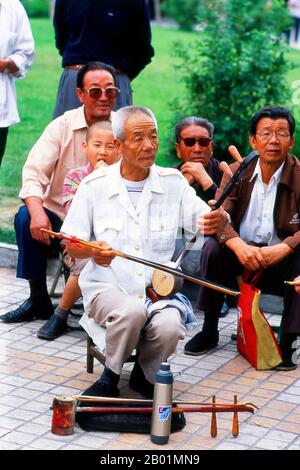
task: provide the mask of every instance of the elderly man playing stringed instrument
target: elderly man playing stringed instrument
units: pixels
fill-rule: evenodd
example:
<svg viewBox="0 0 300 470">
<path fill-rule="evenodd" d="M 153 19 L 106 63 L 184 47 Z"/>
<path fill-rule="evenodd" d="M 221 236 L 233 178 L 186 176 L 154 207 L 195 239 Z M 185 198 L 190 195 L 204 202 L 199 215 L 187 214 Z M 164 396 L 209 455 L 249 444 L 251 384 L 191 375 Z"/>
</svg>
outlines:
<svg viewBox="0 0 300 470">
<path fill-rule="evenodd" d="M 98 169 L 81 182 L 61 231 L 87 241 L 94 240 L 103 250 L 67 243 L 68 254 L 77 258 L 91 258 L 81 274 L 79 281 L 83 296 L 86 315 L 98 324 L 106 328 L 106 359 L 105 368 L 99 380 L 84 393 L 90 395 L 118 396 L 119 391 L 117 387 L 123 365 L 135 348 L 137 352 L 137 359 L 130 377 L 129 386 L 147 397 L 153 396 L 153 384 L 159 365 L 175 351 L 178 341 L 184 339 L 186 330 L 185 324 L 191 321 L 192 309 L 188 299 L 178 293 L 169 298 L 153 303 L 146 297 L 146 288 L 151 285 L 152 268 L 115 256 L 115 250 L 164 264 L 170 262 L 174 250 L 177 232 L 180 227 L 194 234 L 200 226 L 204 235 L 211 235 L 228 221 L 227 213 L 222 209 L 210 212 L 209 206 L 199 198 L 182 174 L 176 169 L 157 167 L 154 163 L 158 148 L 157 122 L 153 113 L 146 108 L 131 106 L 122 108 L 115 113 L 112 124 L 117 147 L 123 157 L 121 161 L 107 168 Z"/>
</svg>

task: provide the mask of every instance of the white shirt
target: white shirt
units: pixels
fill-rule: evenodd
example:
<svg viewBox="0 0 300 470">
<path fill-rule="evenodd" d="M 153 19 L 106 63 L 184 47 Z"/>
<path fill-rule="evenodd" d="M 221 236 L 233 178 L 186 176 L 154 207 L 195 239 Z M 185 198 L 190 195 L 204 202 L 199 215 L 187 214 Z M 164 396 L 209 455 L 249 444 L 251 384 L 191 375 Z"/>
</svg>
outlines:
<svg viewBox="0 0 300 470">
<path fill-rule="evenodd" d="M 34 42 L 28 18 L 24 8 L 19 0 L 0 0 L 0 59 L 12 59 L 19 70 L 14 74 L 6 72 L 0 73 L 0 127 L 7 127 L 20 121 L 16 101 L 15 78 L 21 79 L 24 78 L 27 70 L 33 62 L 34 56 Z"/>
<path fill-rule="evenodd" d="M 256 180 L 252 192 L 250 202 L 241 222 L 240 227 L 240 238 L 244 240 L 246 243 L 253 242 L 258 244 L 273 245 L 281 242 L 276 233 L 274 221 L 274 208 L 277 189 L 284 163 L 281 165 L 271 178 L 268 185 L 263 182 L 260 165 L 258 160 L 253 174 L 250 181 L 256 176 Z"/>
<path fill-rule="evenodd" d="M 108 167 L 96 170 L 84 179 L 80 184 L 61 230 L 85 240 L 105 240 L 114 248 L 127 254 L 164 264 L 171 260 L 175 246 L 176 237 L 179 227 L 183 227 L 186 231 L 194 233 L 198 230 L 196 222 L 199 216 L 210 211 L 209 206 L 196 195 L 195 191 L 178 170 L 170 168 L 164 168 L 153 165 L 150 172 L 135 210 L 130 200 L 125 182 L 120 175 L 120 162 Z M 145 288 L 151 284 L 152 268 L 117 256 L 108 268 L 97 265 L 93 260 L 89 261 L 80 275 L 79 283 L 82 290 L 85 310 L 88 312 L 92 301 L 99 293 L 116 286 L 125 292 L 145 301 Z"/>
</svg>

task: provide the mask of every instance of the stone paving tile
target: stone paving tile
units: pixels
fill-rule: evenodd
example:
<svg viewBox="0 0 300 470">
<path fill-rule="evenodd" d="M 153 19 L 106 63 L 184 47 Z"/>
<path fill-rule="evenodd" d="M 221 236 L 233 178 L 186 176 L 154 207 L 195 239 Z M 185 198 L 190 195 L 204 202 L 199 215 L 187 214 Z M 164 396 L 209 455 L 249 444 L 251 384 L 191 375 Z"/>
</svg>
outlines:
<svg viewBox="0 0 300 470">
<path fill-rule="evenodd" d="M 229 316 L 220 322 L 220 342 L 217 348 L 201 357 L 186 356 L 183 351 L 185 342 L 181 341 L 175 354 L 170 359 L 175 380 L 173 397 L 200 402 L 209 401 L 214 394 L 219 402 L 232 402 L 234 393 L 238 395 L 238 400 L 254 402 L 260 408 L 255 414 L 239 413 L 240 435 L 236 438 L 231 437 L 232 413 L 217 414 L 218 437 L 210 438 L 210 414 L 186 413 L 186 427 L 180 432 L 172 434 L 168 444 L 164 449 L 196 450 L 247 449 L 300 449 L 300 368 L 289 372 L 257 371 L 236 351 L 236 343 L 231 340 L 231 333 L 236 331 L 236 312 L 230 312 Z M 72 331 L 52 342 L 46 342 L 36 338 L 36 332 L 44 322 L 37 321 L 26 324 L 0 324 L 0 449 L 55 449 L 74 450 L 103 449 L 107 450 L 162 449 L 151 443 L 149 435 L 96 432 L 89 434 L 76 425 L 72 436 L 58 436 L 51 433 L 51 404 L 55 395 L 78 393 L 86 388 L 99 377 L 103 367 L 95 363 L 95 374 L 87 374 L 85 369 L 86 337 L 83 331 Z M 7 305 L 15 306 L 28 295 L 27 283 L 21 280 L 15 281 L 14 271 L 0 269 L 0 313 L 5 313 Z M 127 387 L 132 364 L 125 365 L 120 384 L 122 396 L 138 396 Z M 201 327 L 203 315 L 198 311 L 199 325 L 195 331 L 189 332 L 188 337 L 192 337 Z"/>
</svg>

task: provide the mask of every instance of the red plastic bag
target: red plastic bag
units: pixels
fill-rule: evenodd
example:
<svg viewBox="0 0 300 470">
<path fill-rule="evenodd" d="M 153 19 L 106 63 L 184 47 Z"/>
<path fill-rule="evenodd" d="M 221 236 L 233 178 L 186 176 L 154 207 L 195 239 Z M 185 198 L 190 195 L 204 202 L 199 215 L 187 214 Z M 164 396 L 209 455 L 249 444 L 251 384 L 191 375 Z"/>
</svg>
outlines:
<svg viewBox="0 0 300 470">
<path fill-rule="evenodd" d="M 248 360 L 250 364 L 258 370 L 272 369 L 282 362 L 281 352 L 276 338 L 263 312 L 259 306 L 261 291 L 254 286 L 261 274 L 257 273 L 250 282 L 243 279 L 240 288 L 241 294 L 238 301 L 237 345 L 238 351 Z"/>
</svg>

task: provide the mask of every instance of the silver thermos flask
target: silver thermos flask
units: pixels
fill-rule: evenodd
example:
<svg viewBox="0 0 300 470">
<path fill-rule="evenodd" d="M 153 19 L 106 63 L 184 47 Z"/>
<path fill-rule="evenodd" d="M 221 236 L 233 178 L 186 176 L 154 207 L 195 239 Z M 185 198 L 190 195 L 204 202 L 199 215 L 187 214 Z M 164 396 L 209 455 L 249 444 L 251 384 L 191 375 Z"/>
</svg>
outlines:
<svg viewBox="0 0 300 470">
<path fill-rule="evenodd" d="M 172 413 L 172 399 L 173 379 L 173 375 L 170 369 L 170 364 L 166 362 L 162 362 L 160 368 L 160 369 L 157 373 L 154 391 L 153 406 L 151 425 L 151 442 L 161 445 L 168 443 L 170 433 Z"/>
</svg>

